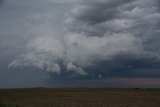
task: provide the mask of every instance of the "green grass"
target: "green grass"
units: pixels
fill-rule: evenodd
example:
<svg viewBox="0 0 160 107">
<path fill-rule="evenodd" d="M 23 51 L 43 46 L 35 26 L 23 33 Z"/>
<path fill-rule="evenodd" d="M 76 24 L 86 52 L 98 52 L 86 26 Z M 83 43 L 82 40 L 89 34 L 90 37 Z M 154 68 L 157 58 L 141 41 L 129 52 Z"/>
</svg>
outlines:
<svg viewBox="0 0 160 107">
<path fill-rule="evenodd" d="M 97 89 L 85 89 L 81 88 L 77 89 L 71 89 L 67 88 L 69 89 L 12 89 L 0 90 L 0 107 L 159 107 L 160 103 L 160 90 L 148 89 Z"/>
</svg>

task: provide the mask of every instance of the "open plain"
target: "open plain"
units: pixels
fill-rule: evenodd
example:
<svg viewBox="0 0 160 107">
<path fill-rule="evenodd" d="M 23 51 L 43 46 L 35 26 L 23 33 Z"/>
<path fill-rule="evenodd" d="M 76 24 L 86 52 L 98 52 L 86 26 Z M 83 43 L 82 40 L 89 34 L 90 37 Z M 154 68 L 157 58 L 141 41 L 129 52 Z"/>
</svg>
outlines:
<svg viewBox="0 0 160 107">
<path fill-rule="evenodd" d="M 0 107 L 159 107 L 160 105 L 160 90 L 156 89 L 114 89 L 106 88 L 101 89 L 81 88 L 72 88 L 56 89 L 37 88 L 33 89 L 1 89 L 0 92 Z"/>
</svg>

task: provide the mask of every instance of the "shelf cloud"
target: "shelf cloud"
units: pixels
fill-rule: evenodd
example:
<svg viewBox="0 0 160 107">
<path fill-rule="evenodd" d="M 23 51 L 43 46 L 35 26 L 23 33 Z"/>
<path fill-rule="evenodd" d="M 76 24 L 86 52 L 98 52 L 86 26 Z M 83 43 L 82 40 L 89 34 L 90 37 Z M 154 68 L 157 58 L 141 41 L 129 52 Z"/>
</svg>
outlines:
<svg viewBox="0 0 160 107">
<path fill-rule="evenodd" d="M 41 70 L 61 74 L 63 66 L 64 68 L 63 70 L 70 74 L 70 72 L 83 76 L 93 76 L 98 77 L 98 75 L 102 75 L 104 77 L 110 75 L 117 75 L 117 74 L 121 76 L 126 75 L 143 75 L 140 73 L 149 74 L 160 69 L 159 50 L 159 45 L 158 36 L 160 33 L 159 18 L 160 20 L 159 5 L 158 0 L 153 0 L 152 3 L 148 0 L 113 0 L 86 0 L 78 3 L 71 11 L 67 13 L 67 18 L 64 22 L 63 27 L 65 33 L 62 35 L 55 34 L 45 35 L 40 34 L 40 36 L 34 38 L 29 40 L 25 47 L 24 53 L 17 56 L 17 58 L 10 62 L 9 67 L 18 67 L 22 68 L 29 67 L 35 67 Z M 39 27 L 45 28 L 46 23 L 50 17 L 48 16 L 37 17 L 35 24 L 41 23 Z M 41 30 L 41 28 L 34 29 Z"/>
<path fill-rule="evenodd" d="M 15 0 L 15 2 L 11 2 L 7 1 L 2 4 L 11 8 L 1 8 L 2 3 L 0 0 L 0 11 L 1 15 L 0 21 L 5 25 L 4 27 L 0 26 L 1 42 L 0 50 L 3 51 L 0 57 L 7 54 L 6 58 L 7 60 L 5 63 L 9 69 L 24 69 L 32 68 L 37 70 L 46 72 L 57 77 L 68 79 L 85 78 L 83 79 L 114 77 L 155 77 L 160 76 L 160 48 L 159 50 L 160 42 L 160 11 L 160 4 L 158 0 L 85 0 L 59 0 L 58 2 L 54 0 L 37 0 L 33 1 L 29 0 L 24 3 L 19 0 Z M 7 15 L 13 15 L 10 17 Z M 13 42 L 14 39 L 17 42 Z M 12 55 L 8 54 L 12 52 Z"/>
</svg>

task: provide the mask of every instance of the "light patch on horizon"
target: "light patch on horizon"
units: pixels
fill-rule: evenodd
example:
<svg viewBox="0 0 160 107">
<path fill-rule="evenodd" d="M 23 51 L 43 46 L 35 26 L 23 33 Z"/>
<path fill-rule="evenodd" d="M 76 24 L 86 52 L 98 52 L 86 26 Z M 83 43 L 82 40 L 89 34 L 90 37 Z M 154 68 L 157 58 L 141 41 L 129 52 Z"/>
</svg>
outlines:
<svg viewBox="0 0 160 107">
<path fill-rule="evenodd" d="M 102 87 L 115 87 L 115 88 L 119 87 L 124 88 L 159 88 L 160 84 L 160 78 L 128 78 L 122 77 L 124 78 L 113 78 L 99 79 L 93 80 L 95 79 L 88 80 L 84 80 L 76 81 L 76 83 L 78 83 L 80 85 L 85 86 L 96 87 L 95 83 L 96 84 L 100 84 L 97 86 Z M 87 85 L 85 85 L 86 83 Z"/>
</svg>

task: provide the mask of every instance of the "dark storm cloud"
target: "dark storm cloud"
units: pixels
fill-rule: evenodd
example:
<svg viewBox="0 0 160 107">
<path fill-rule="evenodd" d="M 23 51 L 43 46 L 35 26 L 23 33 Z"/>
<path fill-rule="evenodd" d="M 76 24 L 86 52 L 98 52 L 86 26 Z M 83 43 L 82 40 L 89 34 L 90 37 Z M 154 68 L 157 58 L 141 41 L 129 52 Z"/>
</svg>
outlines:
<svg viewBox="0 0 160 107">
<path fill-rule="evenodd" d="M 106 0 L 92 1 L 88 0 L 81 3 L 81 4 L 74 8 L 72 12 L 72 16 L 66 21 L 67 25 L 69 31 L 80 34 L 89 38 L 94 38 L 99 37 L 99 39 L 103 38 L 104 39 L 109 39 L 111 40 L 105 41 L 106 44 L 103 48 L 105 53 L 97 57 L 103 56 L 109 50 L 115 50 L 108 59 L 103 58 L 99 60 L 99 58 L 96 59 L 94 55 L 94 60 L 92 60 L 90 65 L 83 69 L 87 71 L 92 71 L 94 77 L 98 77 L 98 75 L 103 75 L 100 77 L 113 76 L 142 76 L 160 76 L 160 72 L 158 70 L 160 69 L 159 50 L 159 44 L 160 40 L 158 36 L 160 34 L 159 30 L 160 28 L 159 23 L 160 15 L 158 10 L 159 6 L 159 1 L 155 0 L 151 1 L 147 0 L 146 1 L 140 0 L 111 0 Z M 110 37 L 110 36 L 114 37 L 114 35 L 119 35 L 111 39 Z M 124 36 L 124 41 L 119 39 Z M 113 41 L 110 45 L 109 41 Z M 89 41 L 93 43 L 92 39 Z M 114 42 L 117 38 L 116 44 Z M 124 42 L 124 45 L 120 42 Z M 99 44 L 101 42 L 96 42 Z M 128 45 L 130 47 L 125 47 Z"/>
<path fill-rule="evenodd" d="M 0 0 L 0 7 L 1 7 L 4 1 L 5 0 Z"/>
<path fill-rule="evenodd" d="M 88 0 L 84 0 L 86 1 L 83 1 L 81 6 L 80 6 L 74 10 L 75 12 L 74 17 L 86 23 L 93 24 L 103 23 L 104 22 L 108 20 L 112 20 L 117 15 L 118 11 L 117 7 L 130 2 L 135 1 L 133 0 L 99 0 L 101 1 L 93 0 L 94 1 Z"/>
<path fill-rule="evenodd" d="M 23 4 L 22 1 L 18 3 L 9 3 L 20 9 L 12 8 L 10 13 L 15 12 L 15 14 L 22 13 L 17 15 L 13 15 L 10 20 L 4 21 L 5 15 L 3 20 L 1 20 L 6 26 L 6 28 L 11 28 L 8 26 L 12 26 L 12 30 L 7 33 L 3 31 L 2 34 L 10 35 L 14 34 L 16 40 L 22 36 L 25 41 L 22 46 L 16 49 L 18 50 L 22 49 L 22 51 L 12 57 L 13 60 L 11 60 L 7 67 L 24 69 L 29 68 L 36 68 L 41 71 L 45 71 L 49 72 L 51 80 L 67 80 L 84 79 L 103 78 L 115 76 L 126 77 L 146 77 L 150 76 L 154 77 L 160 74 L 159 70 L 160 68 L 160 56 L 159 41 L 160 27 L 159 25 L 160 17 L 158 0 L 90 0 L 82 1 L 71 10 L 71 13 L 66 11 L 70 11 L 71 7 L 67 7 L 64 1 L 57 2 L 53 0 L 36 1 L 40 6 L 35 3 L 26 1 L 27 4 Z M 56 7 L 51 5 L 52 3 L 61 4 L 62 7 Z M 17 47 L 20 45 L 18 41 L 14 46 Z M 21 19 L 18 24 L 16 19 Z M 22 5 L 26 5 L 25 9 L 21 6 Z M 13 28 L 12 23 L 14 26 L 17 24 L 17 26 Z M 71 3 L 71 1 L 69 0 L 66 2 Z M 7 25 L 9 21 L 11 24 Z M 18 35 L 16 31 L 19 31 Z M 6 41 L 4 44 L 6 47 Z"/>
<path fill-rule="evenodd" d="M 154 0 L 153 2 L 147 1 L 149 0 L 144 1 L 140 0 L 114 0 L 106 0 L 92 1 L 88 0 L 83 2 L 82 3 L 82 4 L 78 6 L 73 9 L 73 15 L 74 16 L 69 19 L 68 18 L 67 24 L 71 24 L 68 27 L 68 29 L 74 32 L 85 33 L 89 36 L 103 36 L 108 33 L 127 32 L 138 33 L 134 35 L 144 35 L 142 33 L 153 27 L 159 26 L 159 23 L 155 24 L 151 27 L 145 27 L 153 24 L 147 22 L 155 19 L 149 19 L 148 19 L 143 16 L 147 16 L 149 18 L 149 15 L 151 15 L 150 17 L 155 17 L 156 19 L 156 14 L 153 13 L 158 13 L 157 7 L 158 9 L 157 2 L 159 1 Z M 137 34 L 141 32 L 138 30 L 141 30 L 142 34 Z M 156 22 L 159 20 L 155 20 Z"/>
<path fill-rule="evenodd" d="M 96 74 L 92 76 L 98 77 L 101 73 L 102 77 L 102 78 L 111 77 L 144 77 L 159 77 L 160 75 L 159 68 L 160 70 L 160 61 L 158 57 L 154 56 L 143 56 L 145 57 L 136 58 L 136 55 L 134 55 L 131 53 L 121 53 L 121 54 L 113 56 L 111 60 L 106 60 L 98 62 L 95 65 L 88 68 L 87 69 L 87 70 L 92 71 L 93 74 Z"/>
</svg>

